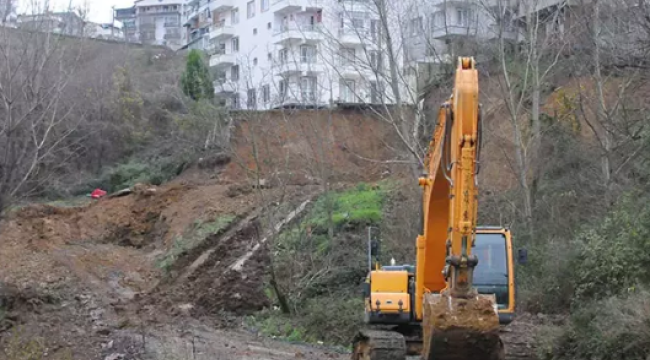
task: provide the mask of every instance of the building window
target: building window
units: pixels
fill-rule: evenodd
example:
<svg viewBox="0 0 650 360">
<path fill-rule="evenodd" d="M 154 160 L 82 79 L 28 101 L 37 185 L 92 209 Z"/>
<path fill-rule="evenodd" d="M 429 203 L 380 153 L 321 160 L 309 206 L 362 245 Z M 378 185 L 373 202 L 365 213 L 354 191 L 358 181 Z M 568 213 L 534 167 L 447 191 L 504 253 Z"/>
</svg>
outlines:
<svg viewBox="0 0 650 360">
<path fill-rule="evenodd" d="M 382 68 L 382 57 L 380 52 L 378 51 L 371 51 L 370 54 L 370 64 L 373 71 L 380 71 Z"/>
<path fill-rule="evenodd" d="M 261 0 L 260 3 L 261 12 L 267 11 L 269 8 L 269 1 L 271 0 Z"/>
<path fill-rule="evenodd" d="M 378 36 L 380 32 L 379 22 L 376 20 L 371 20 L 370 23 L 370 27 L 371 37 L 373 41 L 377 41 L 379 36 Z"/>
<path fill-rule="evenodd" d="M 301 78 L 300 86 L 301 92 L 301 96 L 303 101 L 308 101 L 312 102 L 315 101 L 316 85 L 316 78 L 309 76 L 305 76 Z"/>
<path fill-rule="evenodd" d="M 267 55 L 267 59 L 268 61 L 272 61 L 273 60 L 273 56 L 271 52 L 270 51 Z"/>
<path fill-rule="evenodd" d="M 253 31 L 253 35 L 257 35 L 257 28 L 254 28 Z"/>
<path fill-rule="evenodd" d="M 362 18 L 353 18 L 351 22 L 352 26 L 352 28 L 358 31 L 364 28 L 364 19 Z"/>
<path fill-rule="evenodd" d="M 254 0 L 247 2 L 247 18 L 251 18 L 255 16 L 255 2 Z"/>
<path fill-rule="evenodd" d="M 280 50 L 279 51 L 279 56 L 280 64 L 284 64 L 288 62 L 288 49 L 284 48 Z"/>
<path fill-rule="evenodd" d="M 234 24 L 238 24 L 239 22 L 239 12 L 238 8 L 234 8 L 231 12 L 231 23 Z"/>
<path fill-rule="evenodd" d="M 231 39 L 231 44 L 232 52 L 238 52 L 239 50 L 239 38 L 237 37 L 235 37 Z"/>
<path fill-rule="evenodd" d="M 350 79 L 342 79 L 340 82 L 340 97 L 342 102 L 350 103 L 355 102 L 355 81 Z"/>
<path fill-rule="evenodd" d="M 417 18 L 411 20 L 411 36 L 415 36 L 419 34 L 421 34 L 422 28 L 422 19 L 421 17 L 417 17 Z"/>
<path fill-rule="evenodd" d="M 383 86 L 379 83 L 375 81 L 371 81 L 370 84 L 370 97 L 371 103 L 375 104 L 383 102 Z"/>
<path fill-rule="evenodd" d="M 164 19 L 164 26 L 167 27 L 178 27 L 180 26 L 179 22 L 179 18 L 176 16 L 166 16 Z"/>
<path fill-rule="evenodd" d="M 341 48 L 340 58 L 341 64 L 342 65 L 353 65 L 355 62 L 355 49 L 353 48 Z"/>
<path fill-rule="evenodd" d="M 255 109 L 256 107 L 256 89 L 249 89 L 247 92 L 247 105 L 248 109 Z"/>
<path fill-rule="evenodd" d="M 459 26 L 469 26 L 470 11 L 467 9 L 457 9 L 457 23 L 455 23 Z"/>
<path fill-rule="evenodd" d="M 231 81 L 238 81 L 239 79 L 239 66 L 237 65 L 235 65 L 231 67 Z"/>
<path fill-rule="evenodd" d="M 301 48 L 301 62 L 304 63 L 315 63 L 316 57 L 316 47 L 312 45 L 301 45 L 300 50 Z"/>
<path fill-rule="evenodd" d="M 269 22 L 267 24 L 267 29 L 271 29 L 272 28 L 272 24 L 273 23 Z"/>
<path fill-rule="evenodd" d="M 236 93 L 232 95 L 231 100 L 231 107 L 234 109 L 239 109 L 240 107 L 240 102 L 239 95 L 240 94 Z"/>
<path fill-rule="evenodd" d="M 268 85 L 263 85 L 262 89 L 263 101 L 265 104 L 270 102 L 270 85 L 266 84 Z"/>
<path fill-rule="evenodd" d="M 255 58 L 253 60 L 253 65 L 256 66 L 257 66 L 258 62 L 258 60 L 259 59 Z"/>
<path fill-rule="evenodd" d="M 279 90 L 279 94 L 282 101 L 283 101 L 286 96 L 287 90 L 287 85 L 286 80 L 280 80 L 278 84 Z"/>
</svg>

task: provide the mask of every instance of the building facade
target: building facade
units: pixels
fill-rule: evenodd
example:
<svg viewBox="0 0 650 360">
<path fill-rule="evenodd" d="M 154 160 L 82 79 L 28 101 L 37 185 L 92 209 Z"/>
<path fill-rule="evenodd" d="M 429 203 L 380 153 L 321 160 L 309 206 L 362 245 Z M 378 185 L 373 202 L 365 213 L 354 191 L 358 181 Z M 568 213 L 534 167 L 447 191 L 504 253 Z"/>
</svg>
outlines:
<svg viewBox="0 0 650 360">
<path fill-rule="evenodd" d="M 80 37 L 85 36 L 86 27 L 86 23 L 80 16 L 73 12 L 48 12 L 48 13 L 32 15 L 19 15 L 17 18 L 17 23 L 18 27 L 29 30 L 54 33 L 64 35 Z"/>
<path fill-rule="evenodd" d="M 218 73 L 214 91 L 232 108 L 260 110 L 287 107 L 324 107 L 345 105 L 393 103 L 393 98 L 386 85 L 387 67 L 384 60 L 384 52 L 378 19 L 374 15 L 372 1 L 330 0 L 212 0 L 209 7 L 212 11 L 212 22 L 209 33 L 210 66 Z"/>
<path fill-rule="evenodd" d="M 118 21 L 122 24 L 123 38 L 124 36 L 125 41 L 134 43 L 139 42 L 139 38 L 137 26 L 136 12 L 136 8 L 137 7 L 133 6 L 128 8 L 124 8 L 114 9 L 114 19 Z"/>
<path fill-rule="evenodd" d="M 159 45 L 167 46 L 173 49 L 179 49 L 185 44 L 181 23 L 181 19 L 184 7 L 184 1 L 180 0 L 140 0 L 135 2 L 135 14 L 137 34 L 139 42 L 146 44 Z"/>
<path fill-rule="evenodd" d="M 210 9 L 210 5 L 214 0 L 189 0 L 185 5 L 183 17 L 184 35 L 183 33 L 186 43 L 183 48 L 191 49 L 208 50 L 209 46 L 209 34 L 210 26 L 212 23 L 212 10 Z"/>
</svg>

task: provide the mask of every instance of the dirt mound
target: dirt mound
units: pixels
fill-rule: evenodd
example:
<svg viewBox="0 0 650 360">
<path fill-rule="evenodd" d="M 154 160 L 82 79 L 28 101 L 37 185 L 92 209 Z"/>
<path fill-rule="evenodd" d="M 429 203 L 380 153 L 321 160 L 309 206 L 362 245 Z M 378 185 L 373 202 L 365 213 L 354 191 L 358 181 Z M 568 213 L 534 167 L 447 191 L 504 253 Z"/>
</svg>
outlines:
<svg viewBox="0 0 650 360">
<path fill-rule="evenodd" d="M 157 289 L 157 293 L 146 299 L 144 303 L 155 304 L 162 308 L 170 309 L 173 316 L 184 306 L 190 306 L 192 315 L 198 316 L 231 314 L 236 315 L 250 314 L 269 305 L 269 301 L 264 292 L 264 279 L 268 268 L 269 260 L 268 254 L 265 250 L 257 251 L 249 258 L 241 271 L 233 271 L 230 267 L 251 250 L 253 244 L 259 240 L 261 232 L 260 224 L 254 216 L 251 221 L 250 217 L 242 220 L 240 226 L 235 227 L 232 234 L 215 235 L 207 239 L 202 254 L 203 259 L 189 256 L 179 262 L 186 269 L 191 269 L 190 273 Z M 194 263 L 188 262 L 191 258 L 195 259 Z"/>
</svg>

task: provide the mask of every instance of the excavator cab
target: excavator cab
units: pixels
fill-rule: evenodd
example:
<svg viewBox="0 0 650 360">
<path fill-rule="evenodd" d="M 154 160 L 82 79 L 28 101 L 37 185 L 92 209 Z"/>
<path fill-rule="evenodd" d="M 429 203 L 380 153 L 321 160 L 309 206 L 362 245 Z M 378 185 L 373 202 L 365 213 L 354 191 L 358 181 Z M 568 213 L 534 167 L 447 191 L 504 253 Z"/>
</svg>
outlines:
<svg viewBox="0 0 650 360">
<path fill-rule="evenodd" d="M 512 242 L 511 235 L 508 229 L 496 227 L 478 227 L 473 252 L 478 258 L 478 263 L 474 271 L 473 278 L 473 284 L 479 294 L 490 295 L 494 294 L 499 314 L 499 322 L 503 325 L 509 324 L 513 320 L 515 311 L 515 280 Z"/>
</svg>

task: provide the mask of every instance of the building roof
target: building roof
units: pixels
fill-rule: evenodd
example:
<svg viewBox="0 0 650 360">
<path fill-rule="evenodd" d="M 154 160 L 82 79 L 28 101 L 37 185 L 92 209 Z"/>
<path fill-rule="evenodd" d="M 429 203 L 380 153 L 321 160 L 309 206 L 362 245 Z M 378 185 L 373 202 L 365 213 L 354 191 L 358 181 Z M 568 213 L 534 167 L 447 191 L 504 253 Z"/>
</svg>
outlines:
<svg viewBox="0 0 650 360">
<path fill-rule="evenodd" d="M 169 5 L 181 5 L 183 4 L 183 0 L 139 0 L 135 2 L 135 6 L 137 7 L 148 6 Z"/>
</svg>

